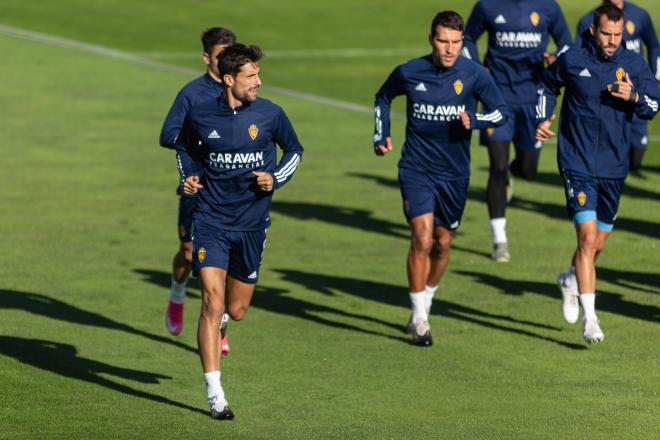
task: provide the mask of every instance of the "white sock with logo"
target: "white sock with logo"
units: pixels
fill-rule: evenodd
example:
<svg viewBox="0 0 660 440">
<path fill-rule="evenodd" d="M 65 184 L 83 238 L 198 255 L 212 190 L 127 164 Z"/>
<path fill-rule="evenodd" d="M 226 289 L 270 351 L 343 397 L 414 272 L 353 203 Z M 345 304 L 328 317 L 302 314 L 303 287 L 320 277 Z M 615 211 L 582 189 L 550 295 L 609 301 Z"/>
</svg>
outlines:
<svg viewBox="0 0 660 440">
<path fill-rule="evenodd" d="M 170 299 L 172 303 L 176 304 L 180 304 L 184 303 L 187 283 L 190 277 L 188 277 L 181 283 L 177 283 L 172 277 L 171 282 L 171 288 Z"/>
<path fill-rule="evenodd" d="M 221 384 L 221 371 L 213 371 L 211 372 L 204 372 L 204 378 L 206 383 L 207 389 L 207 400 L 209 404 L 214 405 L 217 410 L 220 410 L 226 406 L 227 404 Z"/>
<path fill-rule="evenodd" d="M 503 218 L 499 218 L 491 219 L 490 221 L 492 236 L 493 243 L 507 243 L 506 226 L 506 218 L 502 217 Z"/>
<path fill-rule="evenodd" d="M 412 322 L 415 323 L 419 319 L 426 321 L 428 320 L 428 316 L 426 310 L 426 301 L 425 291 L 419 292 L 409 292 L 412 308 Z"/>
<path fill-rule="evenodd" d="M 581 293 L 580 296 L 580 301 L 582 305 L 584 314 L 584 318 L 587 320 L 596 320 L 597 318 L 595 311 L 595 293 Z"/>
<path fill-rule="evenodd" d="M 429 286 L 425 284 L 424 298 L 425 296 L 425 309 L 428 316 L 430 313 L 433 298 L 435 293 L 438 288 L 438 284 L 434 287 Z"/>
</svg>

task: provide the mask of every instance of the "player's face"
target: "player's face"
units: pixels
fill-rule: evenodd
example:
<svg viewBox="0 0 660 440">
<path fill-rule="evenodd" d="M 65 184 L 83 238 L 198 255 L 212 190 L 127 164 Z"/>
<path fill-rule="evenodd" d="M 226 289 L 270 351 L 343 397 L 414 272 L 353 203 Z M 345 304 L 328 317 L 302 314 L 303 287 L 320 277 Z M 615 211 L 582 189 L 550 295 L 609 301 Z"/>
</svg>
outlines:
<svg viewBox="0 0 660 440">
<path fill-rule="evenodd" d="M 260 69 L 257 63 L 249 63 L 242 66 L 238 74 L 234 77 L 225 74 L 224 81 L 229 88 L 234 98 L 244 103 L 253 102 L 257 99 L 258 90 L 261 85 L 261 81 L 259 75 Z"/>
<path fill-rule="evenodd" d="M 203 54 L 204 61 L 207 65 L 210 73 L 213 78 L 219 81 L 220 80 L 220 76 L 218 68 L 218 56 L 228 45 L 221 44 L 217 44 L 213 46 L 210 54 L 206 53 Z"/>
<path fill-rule="evenodd" d="M 590 29 L 597 45 L 605 56 L 610 57 L 614 54 L 621 44 L 624 24 L 624 20 L 620 20 L 617 22 L 610 21 L 604 14 L 600 19 L 598 28 L 596 28 L 592 25 Z"/>
<path fill-rule="evenodd" d="M 438 25 L 435 30 L 435 35 L 430 35 L 429 40 L 433 49 L 432 55 L 436 63 L 439 63 L 442 67 L 447 68 L 451 67 L 455 64 L 463 45 L 463 32 L 461 31 Z"/>
</svg>

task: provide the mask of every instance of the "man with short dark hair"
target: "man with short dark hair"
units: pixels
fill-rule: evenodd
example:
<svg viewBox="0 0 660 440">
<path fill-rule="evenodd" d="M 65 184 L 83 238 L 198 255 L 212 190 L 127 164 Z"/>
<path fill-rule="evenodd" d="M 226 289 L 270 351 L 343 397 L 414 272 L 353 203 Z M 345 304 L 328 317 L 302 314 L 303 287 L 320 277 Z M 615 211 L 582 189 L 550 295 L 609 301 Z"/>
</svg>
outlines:
<svg viewBox="0 0 660 440">
<path fill-rule="evenodd" d="M 186 115 L 189 110 L 194 104 L 219 97 L 222 89 L 220 75 L 218 69 L 218 57 L 226 47 L 235 43 L 236 37 L 231 30 L 219 27 L 215 27 L 207 30 L 202 34 L 201 39 L 203 50 L 203 60 L 207 67 L 206 73 L 187 84 L 177 95 L 164 122 L 160 136 L 160 143 L 163 147 L 174 148 Z M 192 256 L 192 243 L 191 234 L 192 216 L 195 206 L 195 200 L 191 198 L 182 196 L 178 187 L 179 197 L 178 231 L 180 246 L 172 261 L 172 271 L 170 296 L 166 313 L 166 326 L 171 335 L 178 336 L 183 328 L 183 310 L 187 283 L 191 268 Z M 229 347 L 226 335 L 223 335 L 221 342 L 223 353 L 229 353 Z"/>
<path fill-rule="evenodd" d="M 539 76 L 544 67 L 544 61 L 553 62 L 558 55 L 572 46 L 572 37 L 562 11 L 555 0 L 480 0 L 474 7 L 466 26 L 464 55 L 478 62 L 477 40 L 484 32 L 488 31 L 488 48 L 483 65 L 489 70 L 507 103 L 510 113 L 508 123 L 500 127 L 481 131 L 481 144 L 487 146 L 490 164 L 486 195 L 492 238 L 492 259 L 499 262 L 508 262 L 510 258 L 509 245 L 506 229 L 506 206 L 512 196 L 512 176 L 532 181 L 536 179 L 540 154 L 543 144 L 535 139 L 537 93 L 541 86 Z M 546 52 L 551 35 L 559 50 L 557 56 Z M 515 159 L 509 164 L 509 145 L 512 140 L 515 148 Z"/>
<path fill-rule="evenodd" d="M 428 315 L 430 311 L 432 299 L 449 261 L 451 243 L 460 222 L 466 202 L 470 171 L 470 148 L 471 130 L 502 125 L 506 120 L 506 106 L 493 80 L 484 68 L 477 63 L 460 56 L 463 40 L 463 18 L 453 11 L 444 11 L 435 15 L 428 38 L 432 50 L 431 54 L 408 62 L 397 67 L 376 94 L 374 148 L 376 155 L 384 155 L 393 149 L 390 134 L 390 108 L 392 100 L 399 95 L 407 95 L 407 118 L 406 137 L 398 167 L 405 216 L 411 228 L 412 236 L 407 262 L 407 268 L 412 315 L 406 330 L 412 334 L 412 344 L 427 346 L 432 344 Z M 484 104 L 489 113 L 477 114 L 477 100 Z"/>
<path fill-rule="evenodd" d="M 660 45 L 649 13 L 640 7 L 628 1 L 620 0 L 603 0 L 603 4 L 611 4 L 623 10 L 625 17 L 623 40 L 626 48 L 643 56 L 646 46 L 648 63 L 657 80 L 660 81 Z M 636 172 L 641 169 L 643 157 L 648 146 L 648 122 L 633 116 L 630 141 L 630 171 Z M 576 37 L 576 46 L 583 47 L 590 38 L 589 28 L 593 21 L 593 10 L 582 17 L 578 23 Z"/>
<path fill-rule="evenodd" d="M 266 230 L 270 224 L 269 210 L 273 193 L 289 181 L 300 163 L 303 150 L 290 122 L 283 110 L 272 102 L 256 97 L 261 84 L 259 62 L 263 54 L 258 47 L 236 44 L 225 49 L 219 63 L 219 74 L 225 88 L 218 98 L 193 106 L 187 116 L 177 145 L 183 147 L 180 156 L 180 171 L 185 195 L 195 196 L 197 204 L 193 219 L 193 272 L 201 279 L 202 307 L 199 320 L 198 343 L 212 418 L 231 420 L 234 416 L 227 403 L 220 381 L 220 352 L 217 342 L 221 318 L 226 311 L 234 321 L 242 320 L 248 309 L 257 280 L 266 240 Z M 282 157 L 277 164 L 276 143 L 283 149 Z M 196 172 L 195 162 L 203 168 L 202 174 Z"/>
<path fill-rule="evenodd" d="M 558 164 L 564 181 L 568 213 L 575 225 L 578 244 L 572 259 L 577 285 L 575 290 L 562 289 L 562 309 L 565 319 L 571 323 L 577 322 L 579 314 L 578 296 L 583 309 L 583 337 L 588 342 L 598 342 L 604 339 L 595 310 L 596 275 L 595 262 L 613 228 L 627 172 L 630 143 L 630 123 L 634 115 L 644 119 L 651 119 L 657 114 L 660 97 L 660 89 L 648 66 L 639 55 L 621 46 L 624 29 L 624 13 L 618 8 L 608 3 L 596 9 L 590 31 L 591 38 L 584 48 L 569 51 L 542 73 L 544 88 L 539 98 L 540 122 L 537 129 L 537 139 L 544 141 L 555 135 L 550 129 L 555 116 L 545 117 L 552 114 L 561 87 L 566 87 L 562 105 L 558 141 Z"/>
</svg>

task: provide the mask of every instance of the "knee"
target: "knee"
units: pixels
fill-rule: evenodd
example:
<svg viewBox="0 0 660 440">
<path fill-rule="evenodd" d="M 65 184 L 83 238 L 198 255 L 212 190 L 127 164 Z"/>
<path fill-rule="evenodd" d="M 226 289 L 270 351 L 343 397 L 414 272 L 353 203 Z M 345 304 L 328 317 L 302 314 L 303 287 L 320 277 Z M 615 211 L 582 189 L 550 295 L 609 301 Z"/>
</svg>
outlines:
<svg viewBox="0 0 660 440">
<path fill-rule="evenodd" d="M 224 298 L 222 292 L 211 290 L 203 291 L 202 306 L 202 314 L 206 316 L 220 317 L 225 311 L 224 302 Z"/>
<path fill-rule="evenodd" d="M 519 176 L 517 176 L 523 179 L 528 181 L 532 181 L 536 180 L 537 176 L 537 169 L 534 167 L 521 167 Z"/>
<path fill-rule="evenodd" d="M 433 240 L 430 236 L 424 235 L 414 235 L 412 239 L 411 245 L 411 249 L 415 252 L 423 253 L 428 254 L 431 250 L 433 246 Z"/>
<path fill-rule="evenodd" d="M 492 163 L 491 162 L 489 170 L 490 171 L 489 178 L 504 181 L 506 180 L 508 171 L 508 164 L 506 163 L 502 164 Z"/>
<path fill-rule="evenodd" d="M 244 318 L 247 311 L 247 307 L 245 305 L 241 304 L 230 304 L 227 309 L 227 312 L 233 321 L 239 321 Z"/>
<path fill-rule="evenodd" d="M 599 248 L 597 239 L 597 235 L 594 231 L 594 233 L 586 233 L 580 236 L 579 245 L 580 251 L 595 255 L 599 250 Z"/>
<path fill-rule="evenodd" d="M 446 237 L 437 237 L 434 239 L 432 252 L 438 256 L 445 256 L 449 254 L 451 247 L 452 239 L 451 235 Z"/>
</svg>

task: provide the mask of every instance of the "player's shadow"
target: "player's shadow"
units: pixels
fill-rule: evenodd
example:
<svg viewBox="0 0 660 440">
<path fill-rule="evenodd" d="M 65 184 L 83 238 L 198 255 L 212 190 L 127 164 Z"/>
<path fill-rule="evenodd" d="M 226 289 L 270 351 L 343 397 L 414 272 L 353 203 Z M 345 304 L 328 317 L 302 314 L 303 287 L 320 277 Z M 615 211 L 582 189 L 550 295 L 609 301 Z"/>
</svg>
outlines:
<svg viewBox="0 0 660 440">
<path fill-rule="evenodd" d="M 65 377 L 84 381 L 132 396 L 170 405 L 179 408 L 207 415 L 207 413 L 197 408 L 154 394 L 142 391 L 118 383 L 101 376 L 106 375 L 147 384 L 158 384 L 160 379 L 171 379 L 171 377 L 143 371 L 118 367 L 79 356 L 76 348 L 72 345 L 45 340 L 31 339 L 1 335 L 0 340 L 0 353 L 6 356 L 11 357 L 24 364 L 60 375 Z"/>
<path fill-rule="evenodd" d="M 382 186 L 393 189 L 399 190 L 399 184 L 398 179 L 394 178 L 387 177 L 374 174 L 353 172 L 346 173 L 346 175 L 350 177 L 354 177 L 366 180 L 369 180 Z"/>
<path fill-rule="evenodd" d="M 354 228 L 371 233 L 379 233 L 396 237 L 409 239 L 408 226 L 402 223 L 397 223 L 375 218 L 371 211 L 354 208 L 348 208 L 317 203 L 277 201 L 273 203 L 271 210 L 287 216 L 302 220 L 306 220 L 311 219 Z"/>
<path fill-rule="evenodd" d="M 121 331 L 146 338 L 157 342 L 167 344 L 193 353 L 197 353 L 196 349 L 180 342 L 161 336 L 149 333 L 122 323 L 115 321 L 97 313 L 84 310 L 56 299 L 40 294 L 8 290 L 0 290 L 0 309 L 13 309 L 22 310 L 36 315 L 60 320 L 69 323 L 98 327 Z"/>
<path fill-rule="evenodd" d="M 380 333 L 376 331 L 363 328 L 356 325 L 335 321 L 318 315 L 320 314 L 331 314 L 340 317 L 353 319 L 367 323 L 377 324 L 399 330 L 401 326 L 393 325 L 392 323 L 369 316 L 301 300 L 287 295 L 288 291 L 283 289 L 273 288 L 261 286 L 256 286 L 252 301 L 252 306 L 273 312 L 288 316 L 294 316 L 319 324 L 326 325 L 333 328 L 348 330 L 407 342 L 407 339 L 397 336 Z"/>
<path fill-rule="evenodd" d="M 565 206 L 557 204 L 526 199 L 518 197 L 514 197 L 511 202 L 510 206 L 514 208 L 525 210 L 537 213 L 541 213 L 551 218 L 563 220 L 567 220 L 568 218 Z M 615 224 L 615 229 L 624 231 L 656 239 L 660 239 L 660 224 L 644 220 L 618 217 Z"/>
<path fill-rule="evenodd" d="M 641 291 L 651 293 L 660 294 L 660 273 L 650 273 L 611 269 L 602 267 L 597 267 L 597 276 L 599 280 L 603 280 L 621 287 L 635 291 Z"/>
<path fill-rule="evenodd" d="M 306 289 L 328 295 L 333 295 L 335 290 L 368 300 L 409 309 L 409 301 L 404 287 L 386 283 L 363 280 L 352 278 L 317 274 L 285 269 L 275 270 L 280 273 L 283 280 L 300 285 Z M 517 325 L 559 332 L 560 328 L 525 320 L 519 320 L 506 315 L 490 313 L 444 300 L 434 300 L 432 313 L 446 317 L 468 322 L 489 328 L 534 338 L 557 344 L 567 348 L 582 350 L 584 346 L 564 341 L 537 333 L 528 328 L 518 328 L 511 325 Z M 404 331 L 404 325 L 397 325 L 397 329 Z"/>
<path fill-rule="evenodd" d="M 144 280 L 161 287 L 169 294 L 169 290 L 171 286 L 171 274 L 166 272 L 148 269 L 133 269 L 134 272 L 144 277 Z M 198 293 L 192 292 L 191 289 L 200 290 L 199 282 L 197 278 L 190 277 L 187 285 L 186 296 L 191 298 L 200 299 L 201 297 Z M 167 297 L 165 295 L 162 300 L 166 301 Z"/>
<path fill-rule="evenodd" d="M 561 294 L 553 282 L 539 282 L 533 281 L 508 279 L 500 277 L 496 275 L 478 272 L 464 271 L 456 271 L 457 274 L 469 277 L 484 285 L 497 288 L 502 294 L 517 296 L 522 296 L 526 293 L 536 294 L 550 297 L 560 302 Z M 646 305 L 640 304 L 624 299 L 622 295 L 609 292 L 600 289 L 597 304 L 597 309 L 627 317 L 655 323 L 660 323 L 660 308 L 652 305 Z"/>
</svg>

